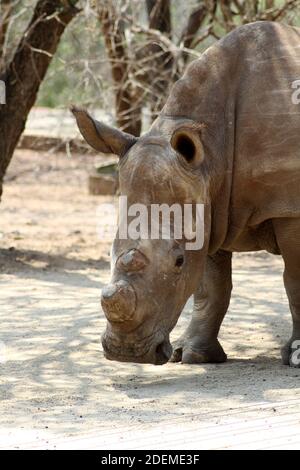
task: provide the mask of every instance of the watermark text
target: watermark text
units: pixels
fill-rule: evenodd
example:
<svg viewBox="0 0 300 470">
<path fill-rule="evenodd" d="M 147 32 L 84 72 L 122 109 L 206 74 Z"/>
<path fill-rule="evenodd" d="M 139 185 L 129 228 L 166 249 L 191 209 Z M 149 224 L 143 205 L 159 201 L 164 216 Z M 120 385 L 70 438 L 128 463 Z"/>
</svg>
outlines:
<svg viewBox="0 0 300 470">
<path fill-rule="evenodd" d="M 2 80 L 0 80 L 0 105 L 5 105 L 6 103 L 6 85 L 4 81 Z"/>
<path fill-rule="evenodd" d="M 97 216 L 98 226 L 97 230 L 99 238 L 104 239 L 113 238 L 116 232 L 119 239 L 124 240 L 128 239 L 135 240 L 169 240 L 173 239 L 185 241 L 185 250 L 201 250 L 204 245 L 205 232 L 204 227 L 204 204 L 180 204 L 176 203 L 169 205 L 164 203 L 160 204 L 151 204 L 147 205 L 140 203 L 136 203 L 128 205 L 127 196 L 120 196 L 118 209 L 119 217 L 117 217 L 117 208 L 112 204 L 104 204 L 99 206 L 97 210 Z"/>
</svg>

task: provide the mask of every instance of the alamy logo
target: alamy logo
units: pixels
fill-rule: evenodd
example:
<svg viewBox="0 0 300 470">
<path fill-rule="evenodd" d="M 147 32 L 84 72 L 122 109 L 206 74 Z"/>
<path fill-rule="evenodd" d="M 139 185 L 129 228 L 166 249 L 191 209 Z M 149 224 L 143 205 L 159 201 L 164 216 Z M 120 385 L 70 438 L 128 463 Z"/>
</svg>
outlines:
<svg viewBox="0 0 300 470">
<path fill-rule="evenodd" d="M 0 80 L 0 105 L 2 105 L 6 104 L 6 86 L 4 81 Z"/>
<path fill-rule="evenodd" d="M 295 367 L 299 367 L 300 365 L 300 340 L 295 340 L 292 344 L 292 353 L 290 359 L 290 363 Z"/>
<path fill-rule="evenodd" d="M 171 205 L 165 204 L 151 204 L 147 205 L 139 203 L 128 205 L 127 196 L 119 196 L 119 214 L 118 218 L 116 207 L 112 204 L 108 204 L 100 205 L 97 210 L 98 232 L 99 238 L 104 239 L 112 238 L 118 229 L 118 239 L 145 240 L 145 239 L 156 240 L 161 239 L 166 240 L 174 239 L 185 241 L 185 250 L 199 250 L 203 248 L 204 244 L 204 204 L 179 204 L 175 203 Z M 110 223 L 103 224 L 103 220 L 107 220 L 108 215 L 110 219 Z"/>
<path fill-rule="evenodd" d="M 292 103 L 296 105 L 300 104 L 300 79 L 293 81 L 291 87 L 296 90 L 292 93 Z"/>
</svg>

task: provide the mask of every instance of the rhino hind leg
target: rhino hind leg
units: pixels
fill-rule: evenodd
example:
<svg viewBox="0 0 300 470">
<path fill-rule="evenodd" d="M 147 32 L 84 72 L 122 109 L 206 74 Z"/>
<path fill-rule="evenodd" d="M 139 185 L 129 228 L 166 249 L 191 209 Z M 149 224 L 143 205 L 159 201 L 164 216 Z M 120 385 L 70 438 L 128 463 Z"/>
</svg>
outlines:
<svg viewBox="0 0 300 470">
<path fill-rule="evenodd" d="M 285 346 L 281 349 L 282 360 L 284 364 L 300 368 L 300 241 L 299 237 L 300 227 L 300 219 L 278 219 L 273 221 L 278 244 L 281 250 L 283 258 L 285 263 L 284 282 L 292 315 L 292 321 L 293 325 L 292 336 Z"/>
<path fill-rule="evenodd" d="M 231 267 L 232 253 L 221 251 L 213 256 L 208 256 L 205 271 L 202 282 L 194 296 L 194 307 L 191 321 L 186 331 L 173 346 L 173 354 L 170 362 L 179 362 L 192 364 L 207 363 L 221 363 L 226 361 L 227 357 L 217 338 L 223 320 L 228 308 L 230 301 L 232 286 L 232 271 Z"/>
</svg>

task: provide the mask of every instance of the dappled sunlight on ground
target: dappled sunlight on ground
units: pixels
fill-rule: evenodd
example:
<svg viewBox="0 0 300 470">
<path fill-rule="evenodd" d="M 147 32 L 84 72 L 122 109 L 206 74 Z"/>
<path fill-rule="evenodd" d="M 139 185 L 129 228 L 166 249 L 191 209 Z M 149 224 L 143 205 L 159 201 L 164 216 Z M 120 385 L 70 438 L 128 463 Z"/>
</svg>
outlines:
<svg viewBox="0 0 300 470">
<path fill-rule="evenodd" d="M 214 420 L 226 422 L 230 419 L 252 419 L 254 411 L 257 416 L 275 413 L 272 409 L 278 407 L 278 414 L 291 410 L 300 412 L 299 371 L 281 365 L 278 346 L 290 331 L 290 320 L 282 286 L 280 261 L 241 256 L 236 261 L 235 278 L 235 289 L 230 309 L 222 330 L 221 339 L 229 358 L 228 363 L 221 365 L 192 366 L 177 364 L 161 366 L 142 365 L 111 362 L 104 359 L 100 342 L 100 335 L 105 326 L 104 316 L 99 307 L 100 288 L 109 278 L 109 270 L 90 267 L 70 271 L 34 270 L 34 276 L 27 270 L 1 276 L 0 291 L 1 326 L 0 336 L 6 347 L 6 363 L 1 365 L 1 407 L 0 429 L 5 431 L 5 440 L 12 439 L 16 445 L 24 442 L 25 434 L 15 434 L 15 430 L 31 430 L 36 445 L 57 445 L 68 437 L 99 436 L 99 447 L 103 441 L 109 447 L 108 434 L 114 429 L 116 433 L 112 442 L 119 442 L 128 426 L 139 426 L 143 423 L 149 431 L 158 424 L 169 427 L 188 424 L 187 432 L 192 421 L 202 423 Z M 176 339 L 190 318 L 191 306 L 189 302 L 173 335 Z M 266 271 L 269 267 L 262 265 L 268 260 L 273 266 L 267 282 Z M 8 431 L 14 428 L 13 437 L 19 435 L 21 440 L 14 440 Z M 247 290 L 252 271 L 251 292 Z M 248 271 L 242 264 L 250 264 Z"/>
<path fill-rule="evenodd" d="M 86 189 L 71 182 L 57 192 L 50 205 L 51 218 L 45 217 L 42 229 L 38 225 L 29 225 L 28 233 L 24 227 L 26 217 L 38 219 L 39 186 L 35 186 L 31 201 L 26 202 L 27 216 L 21 204 L 21 194 L 30 193 L 30 180 L 24 184 L 8 183 L 3 201 L 0 230 L 3 234 L 0 256 L 0 340 L 5 346 L 5 362 L 0 363 L 0 447 L 66 447 L 131 448 L 159 447 L 200 448 L 202 441 L 211 447 L 230 446 L 245 442 L 263 446 L 293 441 L 295 432 L 300 436 L 300 371 L 282 366 L 280 360 L 280 347 L 290 335 L 291 321 L 282 280 L 282 259 L 265 254 L 234 256 L 234 291 L 229 311 L 219 337 L 230 359 L 226 364 L 216 365 L 191 366 L 171 363 L 164 366 L 141 365 L 111 362 L 104 359 L 99 337 L 106 326 L 100 307 L 100 289 L 109 280 L 108 243 L 99 245 L 91 222 L 85 223 L 85 216 L 91 217 L 98 201 L 86 194 Z M 178 338 L 189 321 L 192 305 L 189 301 L 172 336 Z M 65 195 L 74 191 L 73 203 L 68 206 L 68 228 L 63 224 Z M 11 227 L 17 225 L 16 215 L 19 206 L 22 237 L 15 236 Z M 68 229 L 73 233 L 80 224 L 80 234 L 68 235 Z M 79 245 L 77 237 L 82 237 L 84 241 Z M 234 432 L 240 439 L 233 442 Z M 48 178 L 55 178 L 50 171 Z"/>
</svg>

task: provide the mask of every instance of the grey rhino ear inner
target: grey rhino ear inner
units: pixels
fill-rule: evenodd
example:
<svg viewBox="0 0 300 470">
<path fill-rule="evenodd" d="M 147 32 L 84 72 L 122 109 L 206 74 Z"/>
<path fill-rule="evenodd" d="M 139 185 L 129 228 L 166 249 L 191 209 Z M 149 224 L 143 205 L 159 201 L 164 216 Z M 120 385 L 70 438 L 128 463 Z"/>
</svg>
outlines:
<svg viewBox="0 0 300 470">
<path fill-rule="evenodd" d="M 129 134 L 109 126 L 94 119 L 90 115 L 86 110 L 72 106 L 71 111 L 74 115 L 76 119 L 78 127 L 82 135 L 89 145 L 98 151 L 104 153 L 115 154 L 122 157 L 137 140 L 137 138 Z"/>
</svg>

